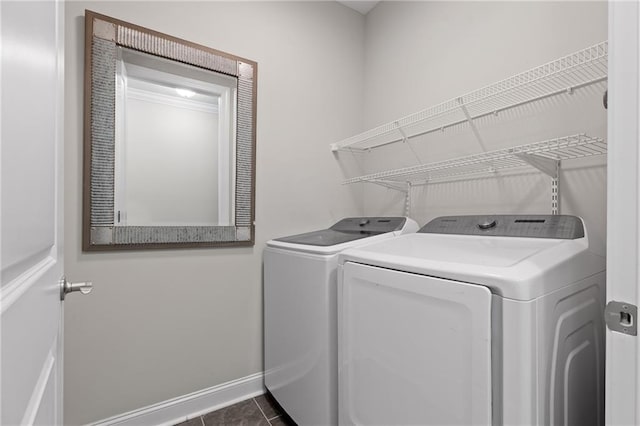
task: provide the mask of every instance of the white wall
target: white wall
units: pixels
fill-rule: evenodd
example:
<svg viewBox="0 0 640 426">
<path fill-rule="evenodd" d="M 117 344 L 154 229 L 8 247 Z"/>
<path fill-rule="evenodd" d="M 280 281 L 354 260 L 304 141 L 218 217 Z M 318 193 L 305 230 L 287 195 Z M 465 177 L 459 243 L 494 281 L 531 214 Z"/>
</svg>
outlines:
<svg viewBox="0 0 640 426">
<path fill-rule="evenodd" d="M 93 280 L 95 288 L 90 296 L 69 297 L 65 302 L 65 424 L 79 424 L 94 421 L 262 371 L 262 252 L 266 239 L 321 228 L 346 215 L 362 214 L 356 189 L 340 185 L 344 175 L 328 148 L 328 144 L 361 130 L 362 116 L 364 17 L 334 2 L 86 2 L 66 2 L 66 27 L 65 266 L 69 280 Z M 85 8 L 257 61 L 258 65 L 256 244 L 254 248 L 90 253 L 81 252 L 83 17 Z"/>
<path fill-rule="evenodd" d="M 607 36 L 607 2 L 481 2 L 382 2 L 367 15 L 365 55 L 364 123 L 367 128 L 382 124 L 440 103 L 605 40 Z M 492 178 L 417 187 L 412 190 L 413 202 L 411 214 L 421 225 L 438 216 L 451 214 L 528 213 L 551 213 L 550 179 L 536 171 L 513 177 Z M 568 95 L 539 102 L 478 122 L 478 128 L 488 150 L 524 144 L 585 132 L 593 136 L 606 137 L 606 110 L 601 106 L 605 83 Z M 587 223 L 593 248 L 600 253 L 605 253 L 606 194 L 606 157 L 563 162 L 561 177 L 561 213 L 581 215 Z M 422 162 L 437 161 L 483 151 L 467 125 L 417 139 L 412 142 Z M 406 146 L 398 144 L 362 156 L 363 170 L 370 172 L 416 164 L 417 160 Z M 365 190 L 365 210 L 367 214 L 402 214 L 404 196 L 397 191 L 366 185 Z M 358 176 L 358 171 L 352 167 L 347 173 Z"/>
</svg>

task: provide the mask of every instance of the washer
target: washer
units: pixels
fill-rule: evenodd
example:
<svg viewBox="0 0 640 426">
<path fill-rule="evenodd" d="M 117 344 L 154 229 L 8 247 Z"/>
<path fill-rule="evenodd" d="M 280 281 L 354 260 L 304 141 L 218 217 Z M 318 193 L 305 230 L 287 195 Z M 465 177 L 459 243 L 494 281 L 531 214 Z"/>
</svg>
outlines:
<svg viewBox="0 0 640 426">
<path fill-rule="evenodd" d="M 398 235 L 417 231 L 419 227 L 415 221 L 404 217 L 357 217 L 343 219 L 327 229 L 268 241 L 264 254 L 265 382 L 267 388 L 290 417 L 299 425 L 337 425 L 337 318 L 336 295 L 338 254 L 344 249 L 391 238 Z"/>
<path fill-rule="evenodd" d="M 503 216 L 442 216 L 427 224 L 417 233 L 345 251 L 339 256 L 339 422 L 343 425 L 604 425 L 604 338 L 603 311 L 605 291 L 605 259 L 591 252 L 582 219 L 572 216 Z"/>
</svg>

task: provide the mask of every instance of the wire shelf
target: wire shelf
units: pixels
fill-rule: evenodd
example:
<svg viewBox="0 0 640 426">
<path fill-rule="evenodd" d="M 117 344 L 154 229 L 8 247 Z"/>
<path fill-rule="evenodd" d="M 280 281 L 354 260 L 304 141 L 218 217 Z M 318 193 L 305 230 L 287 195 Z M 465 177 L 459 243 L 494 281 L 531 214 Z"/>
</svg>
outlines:
<svg viewBox="0 0 640 426">
<path fill-rule="evenodd" d="M 360 182 L 369 182 L 391 187 L 397 187 L 401 184 L 412 183 L 435 183 L 474 177 L 481 175 L 492 174 L 499 170 L 528 166 L 532 166 L 534 160 L 545 161 L 559 161 L 606 154 L 607 150 L 607 145 L 603 138 L 579 134 L 525 145 L 466 156 L 439 162 L 414 166 L 371 174 L 346 180 L 343 184 L 350 184 Z"/>
<path fill-rule="evenodd" d="M 364 132 L 331 145 L 332 151 L 363 151 L 397 142 L 464 123 L 471 119 L 480 118 L 529 103 L 565 93 L 603 81 L 607 80 L 608 41 L 600 43 L 469 93 Z"/>
</svg>

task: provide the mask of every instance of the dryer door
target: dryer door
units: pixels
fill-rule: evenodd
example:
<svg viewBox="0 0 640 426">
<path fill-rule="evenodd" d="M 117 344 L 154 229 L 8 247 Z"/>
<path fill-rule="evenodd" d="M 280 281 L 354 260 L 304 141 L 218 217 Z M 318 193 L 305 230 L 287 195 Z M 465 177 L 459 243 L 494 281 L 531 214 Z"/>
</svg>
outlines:
<svg viewBox="0 0 640 426">
<path fill-rule="evenodd" d="M 411 424 L 416 425 L 491 425 L 491 292 L 485 287 L 348 262 L 344 266 L 339 291 L 339 413 L 341 425 L 363 424 L 370 425 Z"/>
</svg>

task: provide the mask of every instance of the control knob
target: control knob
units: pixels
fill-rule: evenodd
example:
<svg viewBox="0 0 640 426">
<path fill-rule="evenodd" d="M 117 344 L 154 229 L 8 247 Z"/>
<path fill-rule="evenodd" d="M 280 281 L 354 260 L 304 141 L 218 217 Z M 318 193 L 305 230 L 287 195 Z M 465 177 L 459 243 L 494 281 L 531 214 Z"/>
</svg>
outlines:
<svg viewBox="0 0 640 426">
<path fill-rule="evenodd" d="M 496 226 L 497 224 L 496 220 L 489 219 L 485 221 L 480 223 L 477 225 L 479 229 L 483 230 L 487 230 L 492 228 Z"/>
</svg>

